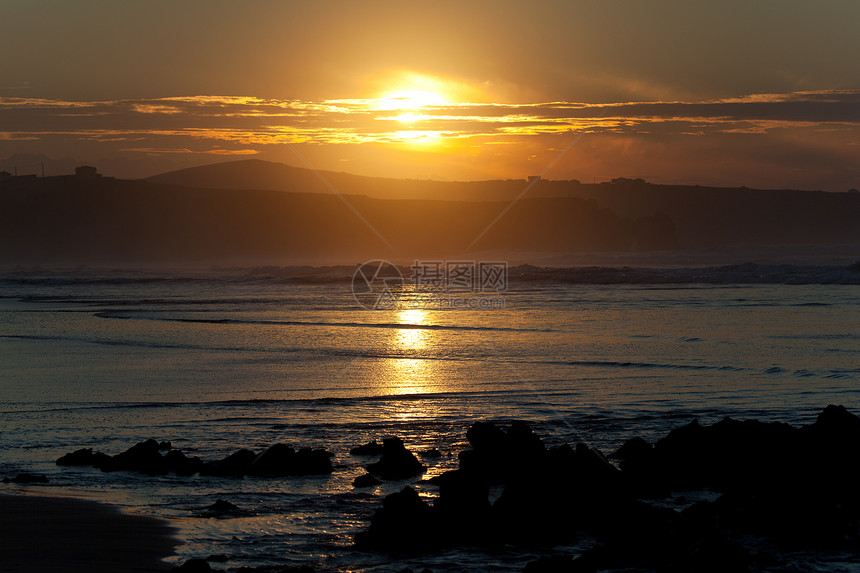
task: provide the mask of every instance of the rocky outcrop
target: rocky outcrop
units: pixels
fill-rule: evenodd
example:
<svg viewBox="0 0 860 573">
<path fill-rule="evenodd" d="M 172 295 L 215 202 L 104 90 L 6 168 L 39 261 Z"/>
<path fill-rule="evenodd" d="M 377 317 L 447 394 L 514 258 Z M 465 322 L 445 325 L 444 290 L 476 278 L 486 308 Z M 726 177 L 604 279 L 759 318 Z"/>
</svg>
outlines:
<svg viewBox="0 0 860 573">
<path fill-rule="evenodd" d="M 799 428 L 780 423 L 726 419 L 707 427 L 695 421 L 672 431 L 653 446 L 638 437 L 628 441 L 610 457 L 620 461 L 620 470 L 597 450 L 584 444 L 548 448 L 522 421 L 503 428 L 489 422 L 476 422 L 466 434 L 472 448 L 459 454 L 459 469 L 448 471 L 428 481 L 440 489 L 431 505 L 410 488 L 386 497 L 368 529 L 355 537 L 358 548 L 420 551 L 448 545 L 491 545 L 499 543 L 548 547 L 558 543 L 570 543 L 581 530 L 597 539 L 598 544 L 577 558 L 551 556 L 529 564 L 527 571 L 595 571 L 616 569 L 698 571 L 745 571 L 762 567 L 779 568 L 782 564 L 772 550 L 825 549 L 860 552 L 860 419 L 840 406 L 828 406 L 812 424 Z M 697 502 L 679 511 L 653 504 L 654 497 L 700 489 L 723 493 L 715 502 Z M 501 495 L 491 505 L 487 491 L 492 484 L 504 486 Z"/>
<path fill-rule="evenodd" d="M 129 471 L 149 475 L 161 475 L 172 473 L 182 476 L 192 476 L 196 474 L 225 477 L 241 477 L 247 475 L 263 477 L 278 477 L 331 474 L 333 470 L 331 460 L 332 454 L 322 449 L 301 448 L 297 451 L 285 444 L 276 444 L 259 454 L 247 449 L 239 450 L 221 460 L 206 462 L 197 457 L 188 457 L 180 450 L 172 448 L 170 442 L 159 442 L 149 440 L 139 443 L 114 457 L 100 452 L 93 452 L 91 448 L 81 449 L 63 456 L 56 461 L 57 465 L 72 466 L 92 466 L 106 472 Z"/>
<path fill-rule="evenodd" d="M 378 443 L 376 440 L 370 442 L 359 446 L 352 447 L 349 451 L 350 455 L 378 455 L 382 454 L 383 450 L 383 445 Z"/>
<path fill-rule="evenodd" d="M 365 474 L 360 475 L 355 478 L 352 483 L 354 487 L 359 488 L 371 487 L 384 483 L 372 475 L 368 473 Z"/>
<path fill-rule="evenodd" d="M 376 475 L 385 480 L 401 480 L 420 475 L 426 470 L 426 466 L 422 465 L 415 455 L 406 449 L 401 439 L 397 437 L 391 437 L 383 440 L 382 454 L 379 461 L 368 465 L 367 470 L 372 474 Z"/>
</svg>

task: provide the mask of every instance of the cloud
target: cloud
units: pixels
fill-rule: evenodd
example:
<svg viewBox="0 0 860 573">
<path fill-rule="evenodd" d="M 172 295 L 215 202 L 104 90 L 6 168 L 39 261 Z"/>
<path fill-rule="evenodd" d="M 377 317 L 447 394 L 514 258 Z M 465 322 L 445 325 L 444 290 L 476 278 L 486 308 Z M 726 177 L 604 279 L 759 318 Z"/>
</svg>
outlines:
<svg viewBox="0 0 860 573">
<path fill-rule="evenodd" d="M 780 94 L 756 94 L 740 98 L 700 102 L 625 102 L 606 104 L 591 104 L 576 102 L 554 102 L 527 104 L 470 104 L 430 105 L 414 110 L 390 110 L 373 98 L 311 102 L 232 96 L 201 96 L 105 102 L 70 102 L 58 100 L 18 98 L 0 98 L 0 116 L 8 132 L 22 135 L 51 132 L 95 137 L 101 131 L 184 136 L 263 145 L 276 144 L 283 140 L 321 143 L 368 143 L 391 140 L 392 135 L 404 131 L 436 132 L 442 138 L 483 136 L 503 138 L 512 135 L 535 135 L 573 131 L 592 133 L 664 133 L 671 127 L 678 133 L 702 133 L 716 131 L 753 133 L 814 123 L 853 128 L 860 123 L 860 91 L 827 91 Z"/>
<path fill-rule="evenodd" d="M 409 168 L 432 169 L 434 173 L 451 168 L 450 178 L 494 175 L 502 177 L 531 172 L 572 134 L 587 134 L 590 138 L 558 166 L 560 176 L 646 175 L 671 179 L 682 172 L 715 172 L 756 174 L 756 166 L 772 175 L 780 168 L 789 174 L 799 172 L 795 165 L 805 165 L 803 173 L 821 175 L 828 169 L 854 173 L 848 166 L 860 163 L 860 90 L 836 91 L 831 90 L 752 95 L 711 101 L 674 101 L 594 103 L 562 101 L 517 104 L 487 103 L 454 103 L 397 110 L 376 99 L 346 99 L 315 101 L 284 100 L 239 96 L 199 96 L 78 102 L 37 98 L 0 98 L 0 152 L 16 153 L 28 141 L 69 156 L 77 154 L 69 146 L 99 149 L 105 155 L 268 155 L 288 144 L 321 149 L 311 154 L 334 167 L 347 157 L 354 157 L 353 165 L 387 166 L 382 156 L 344 149 L 386 150 Z M 429 156 L 416 161 L 394 150 Z M 817 180 L 809 176 L 809 186 Z"/>
</svg>

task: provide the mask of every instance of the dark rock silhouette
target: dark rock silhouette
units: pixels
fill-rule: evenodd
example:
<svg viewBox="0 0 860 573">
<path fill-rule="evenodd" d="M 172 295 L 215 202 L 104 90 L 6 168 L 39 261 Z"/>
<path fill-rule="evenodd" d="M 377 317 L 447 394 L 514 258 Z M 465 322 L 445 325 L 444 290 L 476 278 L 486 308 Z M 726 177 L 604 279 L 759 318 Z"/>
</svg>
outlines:
<svg viewBox="0 0 860 573">
<path fill-rule="evenodd" d="M 302 448 L 297 451 L 285 444 L 275 444 L 259 455 L 253 460 L 248 468 L 248 475 L 272 477 L 330 474 L 333 470 L 329 452 L 318 449 Z"/>
<path fill-rule="evenodd" d="M 195 456 L 190 458 L 186 456 L 181 450 L 175 449 L 168 449 L 167 453 L 163 456 L 164 462 L 171 471 L 181 476 L 191 476 L 197 474 L 203 469 L 204 464 L 200 458 Z M 165 448 L 160 446 L 160 450 Z"/>
<path fill-rule="evenodd" d="M 110 459 L 109 455 L 99 452 L 94 453 L 92 448 L 83 448 L 74 452 L 63 455 L 56 462 L 57 465 L 66 466 L 90 466 L 98 468 L 102 467 Z"/>
<path fill-rule="evenodd" d="M 220 515 L 242 513 L 242 510 L 234 504 L 225 500 L 219 499 L 212 504 L 206 507 L 207 512 L 213 515 Z"/>
<path fill-rule="evenodd" d="M 368 473 L 356 477 L 353 481 L 353 486 L 358 488 L 371 487 L 384 483 L 372 475 Z"/>
<path fill-rule="evenodd" d="M 489 422 L 476 422 L 467 433 L 472 449 L 460 454 L 460 469 L 449 471 L 427 481 L 439 487 L 439 496 L 429 506 L 410 487 L 385 498 L 367 530 L 356 536 L 357 547 L 390 551 L 431 549 L 448 545 L 491 545 L 501 543 L 547 546 L 573 540 L 580 530 L 596 538 L 599 544 L 576 558 L 552 556 L 528 564 L 527 571 L 595 571 L 617 569 L 668 571 L 747 571 L 764 567 L 776 570 L 785 565 L 773 551 L 810 550 L 860 552 L 860 454 L 860 419 L 841 406 L 828 406 L 813 424 L 799 428 L 780 423 L 726 419 L 706 427 L 695 421 L 673 430 L 653 446 L 638 438 L 630 439 L 612 455 L 622 463 L 620 471 L 597 450 L 584 444 L 547 448 L 525 423 L 517 422 L 506 431 Z M 713 502 L 697 502 L 679 511 L 653 504 L 654 496 L 703 488 L 724 493 Z M 491 506 L 488 499 L 488 484 L 504 484 L 503 493 Z"/>
<path fill-rule="evenodd" d="M 462 470 L 475 474 L 478 478 L 496 483 L 503 483 L 528 471 L 530 467 L 542 460 L 546 452 L 545 446 L 526 423 L 519 421 L 514 421 L 506 433 L 491 422 L 475 422 L 468 431 L 467 438 L 473 448 L 459 453 L 459 465 Z"/>
<path fill-rule="evenodd" d="M 434 448 L 423 450 L 419 452 L 419 455 L 424 458 L 433 459 L 442 457 L 442 453 L 438 449 Z"/>
<path fill-rule="evenodd" d="M 197 457 L 188 457 L 180 450 L 171 448 L 170 442 L 158 442 L 153 439 L 138 443 L 119 455 L 111 456 L 86 448 L 64 455 L 55 462 L 59 465 L 96 467 L 106 472 L 121 471 L 130 471 L 150 475 L 163 475 L 171 472 L 181 476 L 201 475 L 227 477 L 241 477 L 247 475 L 266 477 L 277 477 L 332 474 L 331 453 L 321 449 L 301 448 L 297 451 L 285 444 L 277 444 L 258 454 L 250 450 L 242 449 L 220 460 L 205 462 Z"/>
<path fill-rule="evenodd" d="M 400 492 L 388 495 L 382 500 L 382 508 L 378 509 L 372 517 L 369 529 L 358 533 L 355 540 L 357 547 L 368 549 L 382 549 L 392 551 L 407 551 L 438 546 L 441 534 L 431 507 L 419 497 L 418 493 L 410 487 L 405 487 Z"/>
<path fill-rule="evenodd" d="M 401 439 L 397 437 L 391 437 L 383 440 L 383 448 L 380 460 L 367 466 L 367 470 L 385 480 L 397 480 L 409 478 L 423 473 L 426 469 L 414 455 L 406 449 Z"/>
<path fill-rule="evenodd" d="M 471 543 L 484 544 L 492 542 L 494 527 L 491 521 L 492 516 L 489 498 L 489 487 L 471 475 L 461 470 L 454 470 L 443 473 L 433 481 L 439 486 L 439 497 L 434 501 L 433 508 L 445 530 L 446 541 L 450 542 L 467 541 Z"/>
<path fill-rule="evenodd" d="M 641 437 L 635 437 L 628 440 L 617 450 L 608 457 L 611 459 L 616 459 L 620 460 L 622 469 L 624 468 L 624 462 L 628 460 L 640 460 L 649 453 L 653 446 Z"/>
<path fill-rule="evenodd" d="M 239 477 L 247 474 L 251 463 L 257 458 L 257 454 L 251 450 L 241 449 L 220 460 L 205 463 L 201 470 L 200 475 L 228 477 Z"/>
<path fill-rule="evenodd" d="M 107 472 L 114 471 L 131 471 L 153 475 L 165 474 L 169 472 L 170 468 L 164 456 L 162 456 L 160 447 L 157 441 L 150 439 L 133 446 L 127 450 L 110 458 L 107 462 L 101 465 L 100 469 Z"/>
<path fill-rule="evenodd" d="M 382 454 L 383 449 L 383 445 L 378 443 L 376 440 L 371 441 L 371 442 L 358 446 L 351 448 L 349 452 L 352 455 L 378 455 Z"/>
</svg>

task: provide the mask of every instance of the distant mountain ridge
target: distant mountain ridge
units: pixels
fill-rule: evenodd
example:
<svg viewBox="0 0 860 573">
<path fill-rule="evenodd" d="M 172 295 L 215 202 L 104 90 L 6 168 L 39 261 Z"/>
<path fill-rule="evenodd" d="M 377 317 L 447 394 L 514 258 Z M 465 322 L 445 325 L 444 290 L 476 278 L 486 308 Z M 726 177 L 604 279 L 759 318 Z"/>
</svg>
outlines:
<svg viewBox="0 0 860 573">
<path fill-rule="evenodd" d="M 573 198 L 594 201 L 598 207 L 631 219 L 662 217 L 672 220 L 679 248 L 690 249 L 714 248 L 730 245 L 789 245 L 860 244 L 860 193 L 843 193 L 791 190 L 764 190 L 745 188 L 718 188 L 689 185 L 657 185 L 638 179 L 617 178 L 610 182 L 587 184 L 574 180 L 564 181 L 542 180 L 535 182 L 516 180 L 457 182 L 406 180 L 368 177 L 328 171 L 318 172 L 260 160 L 241 160 L 180 170 L 153 177 L 148 181 L 193 187 L 231 189 L 260 189 L 331 194 L 333 189 L 339 193 L 385 199 L 428 199 L 454 201 L 513 201 L 522 196 L 526 198 Z"/>
<path fill-rule="evenodd" d="M 515 252 L 556 253 L 670 249 L 677 246 L 672 224 L 666 217 L 624 218 L 583 198 L 528 198 L 510 207 L 508 202 L 466 202 L 380 199 L 354 195 L 343 197 L 323 193 L 201 188 L 88 176 L 43 177 L 20 177 L 0 181 L 0 264 L 179 263 L 293 263 L 312 264 L 353 263 L 376 258 L 400 261 L 476 258 L 480 252 L 507 253 Z"/>
<path fill-rule="evenodd" d="M 87 174 L 40 178 L 35 176 L 0 178 L 0 265 L 27 264 L 144 263 L 349 264 L 375 258 L 405 262 L 418 259 L 477 259 L 486 255 L 507 261 L 588 253 L 710 252 L 728 248 L 751 254 L 753 246 L 785 246 L 798 252 L 810 246 L 860 254 L 860 194 L 653 185 L 641 180 L 617 179 L 607 183 L 584 184 L 574 181 L 492 181 L 455 183 L 385 179 L 307 170 L 253 159 L 187 169 L 144 180 L 122 180 Z M 258 185 L 283 189 L 253 189 Z"/>
<path fill-rule="evenodd" d="M 458 182 L 372 177 L 332 171 L 316 171 L 258 159 L 246 159 L 192 167 L 169 172 L 147 178 L 151 182 L 202 188 L 271 190 L 318 193 L 332 193 L 332 190 L 347 195 L 366 195 L 370 197 L 384 199 L 432 199 L 458 201 L 479 201 L 510 200 L 520 194 L 526 186 L 526 180 L 513 180 Z"/>
</svg>

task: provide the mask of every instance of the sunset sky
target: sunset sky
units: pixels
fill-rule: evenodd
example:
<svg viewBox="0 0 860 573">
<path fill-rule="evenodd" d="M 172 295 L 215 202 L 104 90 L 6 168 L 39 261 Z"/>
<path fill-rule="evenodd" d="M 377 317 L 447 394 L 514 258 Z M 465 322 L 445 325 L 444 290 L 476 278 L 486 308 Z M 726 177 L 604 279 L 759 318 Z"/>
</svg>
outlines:
<svg viewBox="0 0 860 573">
<path fill-rule="evenodd" d="M 140 176 L 187 165 L 250 157 L 367 175 L 458 180 L 518 178 L 541 173 L 555 179 L 605 180 L 614 177 L 642 177 L 654 182 L 843 190 L 860 185 L 860 3 L 851 1 L 653 1 L 431 2 L 149 1 L 145 2 L 12 0 L 4 2 L 0 88 L 0 159 L 21 153 L 91 162 L 118 157 L 128 158 L 127 171 L 106 174 Z"/>
</svg>

